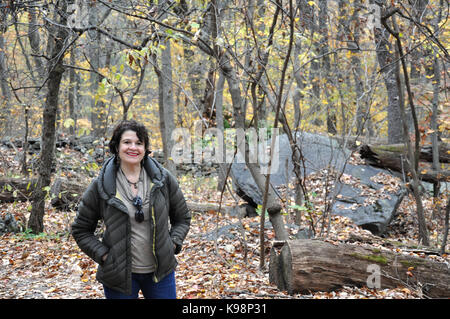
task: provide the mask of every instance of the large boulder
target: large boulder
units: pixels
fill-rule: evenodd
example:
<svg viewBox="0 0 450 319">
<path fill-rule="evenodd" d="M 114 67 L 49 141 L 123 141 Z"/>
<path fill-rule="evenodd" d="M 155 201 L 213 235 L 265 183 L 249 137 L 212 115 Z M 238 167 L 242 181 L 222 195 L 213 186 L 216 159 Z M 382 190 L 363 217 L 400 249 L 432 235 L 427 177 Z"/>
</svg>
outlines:
<svg viewBox="0 0 450 319">
<path fill-rule="evenodd" d="M 332 214 L 349 217 L 356 224 L 376 234 L 382 234 L 395 215 L 397 209 L 406 192 L 402 189 L 386 188 L 384 184 L 374 181 L 374 177 L 380 174 L 391 175 L 388 171 L 366 165 L 354 165 L 347 163 L 351 153 L 339 145 L 336 140 L 316 134 L 302 133 L 297 136 L 297 142 L 301 150 L 304 159 L 305 171 L 306 176 L 330 167 L 339 172 L 343 172 L 358 182 L 347 184 L 339 182 L 336 186 L 337 190 L 335 201 L 332 207 Z M 248 169 L 244 163 L 235 162 L 232 164 L 231 175 L 236 192 L 252 205 L 262 205 L 262 195 Z M 274 162 L 277 169 L 272 171 L 270 178 L 271 183 L 275 190 L 277 186 L 284 185 L 294 176 L 290 144 L 286 135 L 279 135 L 278 140 L 279 152 Z"/>
<path fill-rule="evenodd" d="M 386 176 L 385 182 L 393 178 L 388 171 L 366 165 L 354 165 L 348 164 L 344 171 L 352 180 L 358 182 L 348 184 L 340 182 L 336 185 L 337 189 L 337 196 L 331 211 L 334 214 L 348 217 L 357 225 L 372 232 L 373 234 L 380 235 L 386 231 L 386 228 L 396 215 L 397 209 L 406 193 L 406 190 L 395 185 L 390 186 L 383 183 L 373 181 L 377 177 Z"/>
</svg>

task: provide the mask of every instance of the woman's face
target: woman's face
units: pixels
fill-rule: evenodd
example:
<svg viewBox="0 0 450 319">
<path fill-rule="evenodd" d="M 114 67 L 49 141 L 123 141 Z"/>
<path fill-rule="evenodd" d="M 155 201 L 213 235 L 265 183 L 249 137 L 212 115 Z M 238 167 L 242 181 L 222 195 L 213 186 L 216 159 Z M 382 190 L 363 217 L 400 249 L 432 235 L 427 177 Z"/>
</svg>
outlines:
<svg viewBox="0 0 450 319">
<path fill-rule="evenodd" d="M 140 164 L 145 154 L 145 145 L 143 141 L 140 141 L 135 131 L 129 130 L 123 131 L 119 145 L 119 157 L 122 163 L 128 165 L 135 165 Z"/>
</svg>

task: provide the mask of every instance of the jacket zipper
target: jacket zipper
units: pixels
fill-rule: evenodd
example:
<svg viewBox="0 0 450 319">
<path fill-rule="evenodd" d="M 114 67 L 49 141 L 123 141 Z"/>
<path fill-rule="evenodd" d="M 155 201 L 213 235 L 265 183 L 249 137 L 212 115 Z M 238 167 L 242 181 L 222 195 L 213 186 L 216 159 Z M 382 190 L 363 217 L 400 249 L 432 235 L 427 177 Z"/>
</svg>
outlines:
<svg viewBox="0 0 450 319">
<path fill-rule="evenodd" d="M 156 274 L 158 267 L 158 261 L 156 255 L 156 223 L 154 211 L 154 207 L 152 204 L 152 221 L 154 226 L 153 229 L 153 233 L 152 248 L 152 252 L 155 260 L 156 266 L 156 268 L 154 274 L 154 282 L 156 283 L 159 281 L 156 275 Z"/>
<path fill-rule="evenodd" d="M 154 203 L 151 203 L 151 216 L 153 224 L 153 230 L 152 253 L 154 257 L 156 265 L 156 268 L 154 274 L 153 279 L 155 283 L 159 282 L 159 280 L 156 275 L 156 274 L 158 267 L 158 262 L 156 254 L 156 220 L 154 210 Z M 119 197 L 117 197 L 117 193 L 115 197 L 117 199 L 125 206 L 125 205 L 119 195 Z M 154 192 L 154 187 L 156 186 L 153 186 L 150 193 L 151 197 Z M 123 212 L 127 213 L 129 212 L 125 211 Z"/>
</svg>

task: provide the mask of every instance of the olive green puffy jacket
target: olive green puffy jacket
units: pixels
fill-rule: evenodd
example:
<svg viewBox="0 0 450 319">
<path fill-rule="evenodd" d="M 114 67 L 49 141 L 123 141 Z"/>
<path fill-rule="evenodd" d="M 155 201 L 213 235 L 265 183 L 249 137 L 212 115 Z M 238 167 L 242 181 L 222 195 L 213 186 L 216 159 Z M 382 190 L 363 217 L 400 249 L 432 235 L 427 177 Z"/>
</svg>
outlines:
<svg viewBox="0 0 450 319">
<path fill-rule="evenodd" d="M 98 263 L 97 280 L 108 287 L 127 294 L 131 294 L 131 227 L 126 206 L 121 200 L 116 197 L 116 175 L 118 167 L 113 157 L 106 161 L 98 177 L 93 180 L 83 195 L 79 205 L 77 215 L 72 225 L 72 234 L 80 249 L 96 262 Z M 183 195 L 175 178 L 153 158 L 145 157 L 143 166 L 153 183 L 150 195 L 151 196 L 152 218 L 150 218 L 153 243 L 153 251 L 157 263 L 154 275 L 154 280 L 159 281 L 176 268 L 177 262 L 174 255 L 180 252 L 184 240 L 189 230 L 191 217 Z M 101 240 L 94 234 L 99 220 L 103 220 L 105 229 Z M 101 257 L 108 253 L 106 260 L 103 262 Z"/>
</svg>

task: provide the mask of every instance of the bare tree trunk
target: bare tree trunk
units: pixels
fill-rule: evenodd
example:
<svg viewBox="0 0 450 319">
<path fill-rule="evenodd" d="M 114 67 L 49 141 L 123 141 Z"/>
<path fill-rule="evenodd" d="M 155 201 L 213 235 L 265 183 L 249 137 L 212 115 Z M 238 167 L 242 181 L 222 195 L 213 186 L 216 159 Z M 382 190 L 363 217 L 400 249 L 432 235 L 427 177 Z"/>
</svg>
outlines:
<svg viewBox="0 0 450 319">
<path fill-rule="evenodd" d="M 411 51 L 410 68 L 410 75 L 411 81 L 414 85 L 420 81 L 421 73 L 420 69 L 422 64 L 421 59 L 424 55 L 425 51 L 423 46 L 420 46 Z M 412 7 L 412 15 L 415 20 L 420 23 L 424 19 L 422 19 L 425 14 L 427 4 L 430 0 L 416 0 L 411 3 Z M 413 22 L 411 22 L 413 29 L 415 27 Z M 416 34 L 413 33 L 412 36 L 416 37 Z"/>
<path fill-rule="evenodd" d="M 4 36 L 4 32 L 6 32 L 7 28 L 8 17 L 7 12 L 7 7 L 3 8 L 0 8 L 0 134 L 9 131 L 10 122 L 7 115 L 9 114 L 10 102 L 11 93 L 8 86 L 8 71 L 6 57 L 6 50 Z"/>
<path fill-rule="evenodd" d="M 432 156 L 433 169 L 438 172 L 440 169 L 438 136 L 439 132 L 438 126 L 438 115 L 439 97 L 441 81 L 441 72 L 439 62 L 436 51 L 434 51 L 433 68 L 434 75 L 432 79 L 433 89 L 432 109 L 431 120 L 431 129 L 433 132 L 431 135 L 432 146 L 432 150 L 433 158 Z M 442 17 L 442 10 L 443 6 L 441 1 L 441 4 L 438 15 L 436 17 L 433 22 L 433 27 L 435 32 L 438 32 L 439 27 L 439 23 Z M 433 194 L 434 198 L 434 202 L 436 202 L 437 197 L 439 196 L 440 186 L 440 181 L 434 183 L 434 190 Z M 435 209 L 439 210 L 439 205 L 435 203 Z"/>
<path fill-rule="evenodd" d="M 305 98 L 303 92 L 306 82 L 304 76 L 300 67 L 300 62 L 298 56 L 301 51 L 301 41 L 296 40 L 294 44 L 293 64 L 293 73 L 296 83 L 297 87 L 293 96 L 294 116 L 293 134 L 297 137 L 297 133 L 300 129 L 302 117 L 302 111 L 300 106 L 300 102 Z M 295 205 L 298 207 L 302 206 L 304 198 L 304 194 L 303 193 L 301 176 L 300 174 L 295 182 Z M 299 167 L 300 163 L 299 161 L 300 157 L 297 150 L 294 148 L 298 147 L 296 142 L 293 146 L 293 161 L 296 169 L 298 168 L 299 173 L 300 171 Z M 296 225 L 301 225 L 302 215 L 302 211 L 296 208 L 294 211 L 295 216 L 294 218 Z M 300 7 L 300 18 L 303 11 Z M 301 17 L 299 20 L 302 21 Z"/>
<path fill-rule="evenodd" d="M 27 105 L 23 107 L 24 111 L 24 121 L 25 127 L 24 138 L 23 149 L 22 151 L 23 153 L 22 157 L 21 170 L 22 175 L 27 176 L 29 174 L 27 166 L 27 157 L 29 142 L 28 144 L 29 128 L 29 109 L 30 109 L 28 105 Z"/>
<path fill-rule="evenodd" d="M 381 18 L 381 22 L 388 32 L 394 36 L 396 40 L 396 59 L 400 59 L 403 67 L 403 74 L 408 95 L 408 99 L 414 123 L 415 133 L 415 148 L 413 150 L 409 136 L 409 132 L 407 124 L 407 119 L 403 99 L 402 86 L 400 78 L 400 70 L 398 69 L 396 73 L 396 82 L 399 93 L 399 97 L 398 101 L 403 131 L 403 137 L 407 147 L 409 167 L 413 182 L 412 187 L 416 203 L 416 210 L 419 226 L 419 239 L 424 245 L 429 246 L 429 241 L 428 232 L 424 214 L 424 210 L 419 188 L 418 169 L 419 156 L 420 148 L 419 150 L 420 136 L 413 100 L 408 73 L 406 67 L 405 57 L 404 57 L 400 38 L 398 28 L 395 21 L 395 15 L 396 9 L 392 10 L 392 11 L 384 13 Z M 394 30 L 391 29 L 387 23 L 387 19 L 392 16 Z"/>
<path fill-rule="evenodd" d="M 208 127 L 214 124 L 216 115 L 216 111 L 214 107 L 214 103 L 216 79 L 216 70 L 217 66 L 213 61 L 209 61 L 205 58 L 205 62 L 208 68 L 208 72 L 203 72 L 207 74 L 205 79 L 204 92 L 202 100 L 202 116 L 206 122 L 209 122 Z M 209 8 L 206 13 L 205 24 L 205 32 L 209 37 L 209 42 L 215 43 L 217 38 L 218 33 L 217 26 L 216 16 L 219 11 L 215 0 L 212 0 Z"/>
<path fill-rule="evenodd" d="M 206 74 L 207 66 L 208 65 L 207 56 L 203 51 L 197 52 L 192 49 L 190 44 L 183 41 L 182 43 L 183 49 L 183 56 L 187 73 L 187 78 L 186 80 L 189 84 L 192 94 L 193 109 L 188 111 L 191 112 L 194 110 L 199 116 L 200 119 L 204 112 L 203 105 L 203 98 L 205 90 L 205 83 L 204 74 Z M 178 5 L 176 12 L 182 21 L 184 27 L 186 27 L 190 22 L 188 2 L 186 1 L 181 1 Z"/>
<path fill-rule="evenodd" d="M 289 237 L 288 233 L 285 229 L 283 219 L 280 213 L 281 207 L 274 206 L 274 198 L 269 199 L 269 195 L 273 197 L 273 194 L 269 194 L 270 174 L 273 156 L 277 156 L 279 154 L 274 154 L 274 147 L 277 136 L 272 136 L 272 140 L 268 168 L 269 172 L 265 179 L 265 182 L 263 202 L 261 214 L 265 214 L 265 208 L 268 208 L 269 217 L 275 231 L 277 239 L 283 240 L 287 240 Z M 286 73 L 292 50 L 294 40 L 294 10 L 292 0 L 289 0 L 289 24 L 290 28 L 288 49 L 283 64 L 283 70 L 282 68 L 279 90 L 277 97 L 277 102 L 275 108 L 275 117 L 274 128 L 277 129 L 281 112 L 284 84 Z M 261 236 L 261 254 L 260 258 L 264 260 L 264 243 L 263 236 Z M 261 229 L 263 230 L 264 218 L 261 221 Z M 260 261 L 261 269 L 264 265 L 264 261 Z M 275 16 L 273 26 L 276 24 L 277 19 Z M 277 10 L 281 3 L 277 1 Z M 292 134 L 288 134 L 292 137 Z M 270 202 L 271 206 L 268 205 Z"/>
<path fill-rule="evenodd" d="M 38 26 L 39 25 L 37 21 L 36 14 L 35 10 L 31 7 L 28 12 L 29 16 L 29 21 L 28 36 L 32 53 L 33 53 L 33 57 L 35 68 L 39 77 L 38 81 L 44 81 L 47 75 L 44 63 L 42 62 L 43 60 L 41 56 L 40 49 L 41 44 Z M 30 70 L 31 74 L 34 74 L 33 70 Z"/>
<path fill-rule="evenodd" d="M 294 70 L 293 71 L 293 75 L 295 79 L 296 84 L 296 88 L 293 96 L 294 112 L 294 123 L 293 128 L 296 132 L 300 128 L 302 116 L 302 111 L 300 105 L 300 101 L 302 101 L 304 97 L 303 91 L 305 86 L 306 81 L 305 81 L 303 72 L 300 67 L 300 62 L 298 57 L 301 51 L 301 41 L 297 39 L 294 45 L 293 66 Z"/>
<path fill-rule="evenodd" d="M 3 31 L 3 27 L 4 26 L 0 25 L 0 85 L 1 89 L 0 94 L 1 99 L 0 100 L 0 134 L 4 130 L 5 132 L 9 130 L 7 126 L 10 121 L 7 118 L 7 114 L 9 114 L 9 109 L 10 91 L 8 85 L 8 81 L 6 61 L 5 47 L 4 40 Z"/>
<path fill-rule="evenodd" d="M 361 60 L 359 54 L 359 48 L 361 24 L 359 22 L 359 10 L 354 10 L 349 22 L 354 25 L 353 36 L 354 41 L 349 42 L 349 46 L 353 48 L 351 51 L 352 53 L 351 59 L 352 65 L 352 70 L 355 86 L 355 93 L 356 115 L 356 135 L 360 135 L 364 133 L 365 124 L 369 119 L 370 116 L 366 107 L 364 100 L 362 99 L 364 94 L 364 82 Z"/>
<path fill-rule="evenodd" d="M 5 101 L 9 100 L 11 94 L 9 89 L 8 86 L 7 72 L 6 61 L 5 48 L 3 32 L 0 31 L 0 81 L 1 91 L 2 95 L 5 100 Z"/>
<path fill-rule="evenodd" d="M 78 93 L 77 95 L 79 84 L 78 86 L 79 81 L 79 77 L 76 73 L 74 68 L 69 69 L 69 83 L 68 94 L 69 114 L 70 118 L 75 122 L 70 126 L 69 131 L 71 138 L 74 137 L 76 131 L 78 114 L 77 113 L 78 97 Z M 73 46 L 70 53 L 70 63 L 73 67 L 76 62 L 76 50 Z"/>
<path fill-rule="evenodd" d="M 221 141 L 218 141 L 218 143 L 222 143 L 224 146 L 224 128 L 223 105 L 223 93 L 225 81 L 225 77 L 223 75 L 219 70 L 219 78 L 217 82 L 217 86 L 215 92 L 216 96 L 215 97 L 216 119 L 216 126 L 219 131 L 222 132 Z M 217 188 L 219 191 L 223 190 L 226 182 L 227 173 L 229 164 L 227 164 L 225 158 L 224 154 L 222 154 L 222 158 L 220 159 L 218 171 L 218 184 Z"/>
<path fill-rule="evenodd" d="M 63 62 L 64 52 L 64 43 L 68 36 L 67 30 L 62 27 L 56 26 L 50 26 L 48 45 L 50 51 L 46 54 L 51 58 L 47 66 L 47 71 L 48 77 L 47 86 L 48 90 L 44 106 L 43 115 L 42 142 L 40 156 L 40 164 L 38 170 L 38 177 L 36 189 L 33 193 L 32 202 L 32 208 L 28 224 L 33 233 L 39 233 L 44 231 L 43 219 L 45 212 L 45 200 L 46 196 L 49 192 L 49 187 L 51 179 L 51 168 L 54 157 L 55 135 L 55 126 L 58 103 L 59 92 L 62 76 L 64 72 Z M 58 23 L 62 25 L 66 25 L 67 13 L 67 1 L 59 1 L 55 6 L 55 17 L 58 17 Z"/>
<path fill-rule="evenodd" d="M 102 75 L 99 73 L 90 73 L 90 84 L 91 98 L 90 100 L 91 116 L 90 116 L 93 134 L 95 136 L 100 136 L 102 132 L 101 128 L 103 104 L 102 99 L 97 96 L 99 88 L 99 85 L 103 79 Z M 88 51 L 89 64 L 91 68 L 97 72 L 101 66 L 101 34 L 95 30 L 91 30 L 87 32 L 89 36 Z M 97 25 L 99 20 L 99 5 L 95 0 L 90 0 L 89 6 L 89 25 Z"/>
<path fill-rule="evenodd" d="M 329 39 L 328 31 L 329 33 L 328 20 L 328 0 L 320 0 L 319 5 L 318 22 L 319 34 L 321 35 L 320 50 L 320 54 L 322 57 L 322 64 L 320 72 L 320 78 L 321 86 L 323 83 L 323 91 L 326 97 L 321 101 L 326 101 L 326 115 L 327 132 L 331 134 L 337 134 L 337 122 L 335 106 L 330 96 L 330 92 L 327 83 L 334 83 L 334 76 L 331 71 Z M 321 104 L 325 102 L 320 102 Z"/>
<path fill-rule="evenodd" d="M 396 83 L 396 69 L 399 65 L 394 56 L 392 46 L 389 40 L 389 32 L 383 27 L 378 27 L 376 22 L 374 29 L 377 59 L 383 75 L 387 92 L 388 104 L 387 108 L 388 118 L 388 143 L 391 144 L 403 142 L 403 136 L 402 129 L 399 123 L 401 123 L 401 118 L 399 106 L 400 93 Z M 384 15 L 384 8 L 381 8 L 381 15 Z M 371 0 L 371 4 L 375 1 Z M 377 17 L 379 20 L 381 17 Z"/>
<path fill-rule="evenodd" d="M 317 126 L 322 126 L 323 122 L 321 118 L 321 114 L 322 110 L 320 94 L 320 81 L 321 83 L 320 74 L 320 59 L 313 59 L 310 64 L 309 75 L 309 82 L 312 86 L 312 93 L 310 96 L 310 112 L 312 112 L 312 123 Z M 320 44 L 313 38 L 320 36 L 318 33 L 318 22 L 316 16 L 315 10 L 315 6 L 308 5 L 309 8 L 307 16 L 308 20 L 308 27 L 310 31 L 310 38 L 313 43 L 312 48 L 314 55 L 319 56 L 321 51 Z"/>
<path fill-rule="evenodd" d="M 441 249 L 440 251 L 441 255 L 445 254 L 445 249 L 447 241 L 447 239 L 449 231 L 449 224 L 450 206 L 450 196 L 447 201 L 447 203 L 445 213 L 444 229 L 443 234 L 443 240 L 441 245 Z"/>
<path fill-rule="evenodd" d="M 172 76 L 171 53 L 170 39 L 166 38 L 161 44 L 165 47 L 161 52 L 160 63 L 161 67 L 158 67 L 157 63 L 154 63 L 154 68 L 158 78 L 159 113 L 160 119 L 160 130 L 162 138 L 165 166 L 171 173 L 176 174 L 176 167 L 174 162 L 171 158 L 171 151 L 173 146 L 173 142 L 171 138 L 171 134 L 175 128 L 174 119 L 174 106 L 173 91 Z"/>
</svg>

